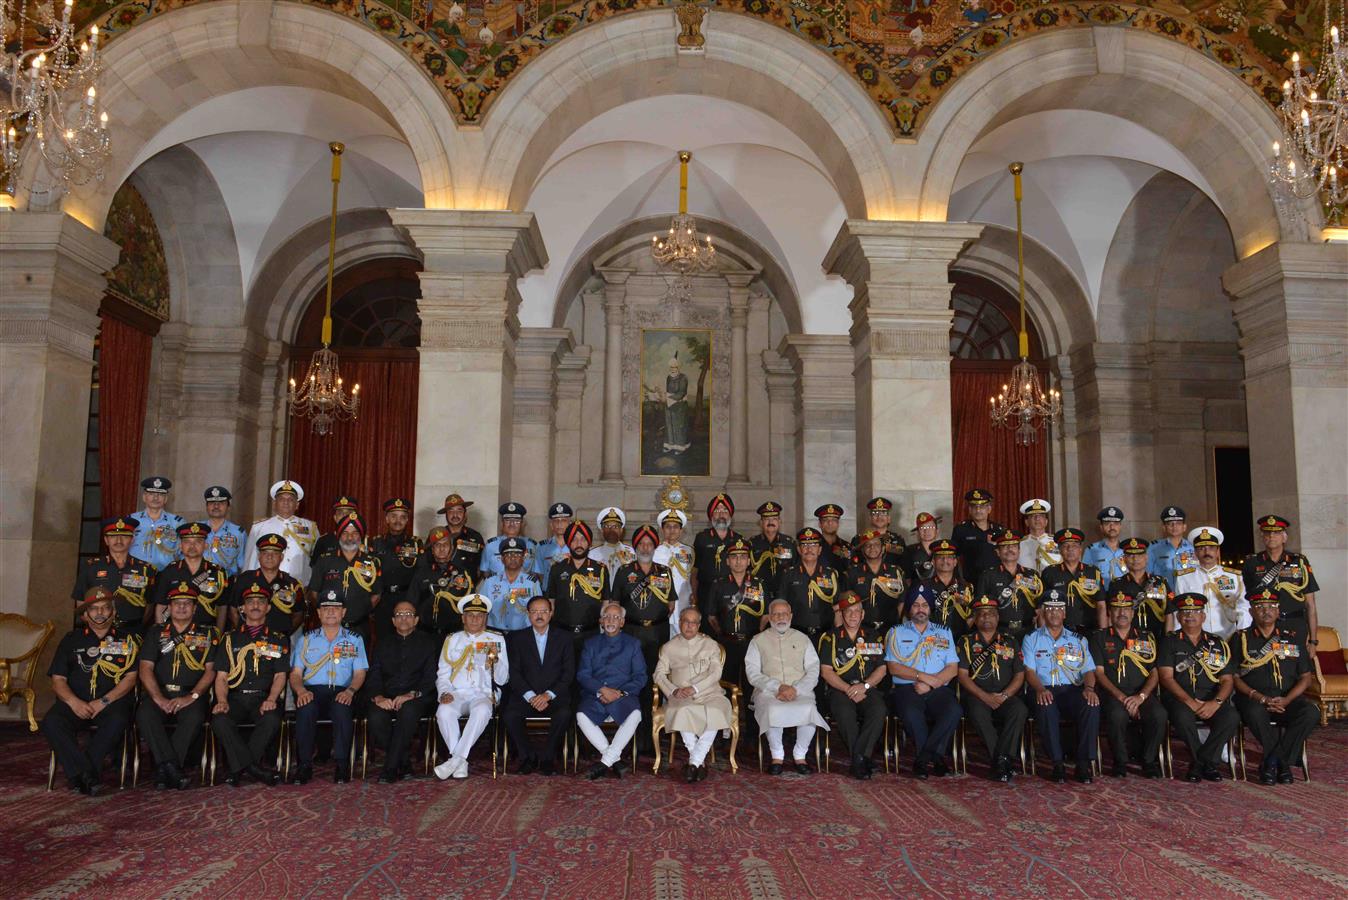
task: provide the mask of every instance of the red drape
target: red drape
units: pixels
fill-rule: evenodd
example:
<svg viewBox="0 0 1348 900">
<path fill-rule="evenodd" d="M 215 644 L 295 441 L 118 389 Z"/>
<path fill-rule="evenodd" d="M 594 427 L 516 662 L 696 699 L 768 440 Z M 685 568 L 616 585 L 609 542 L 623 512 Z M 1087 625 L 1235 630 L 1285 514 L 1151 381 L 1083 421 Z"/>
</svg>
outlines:
<svg viewBox="0 0 1348 900">
<path fill-rule="evenodd" d="M 1038 442 L 1027 447 L 1017 446 L 1014 430 L 992 426 L 989 411 L 989 400 L 1009 379 L 1010 365 L 1004 371 L 964 370 L 952 365 L 951 384 L 954 495 L 953 504 L 957 519 L 963 518 L 963 494 L 974 486 L 990 490 L 994 498 L 991 519 L 1018 530 L 1022 527 L 1018 507 L 1026 499 L 1047 496 L 1047 438 L 1042 431 Z"/>
<path fill-rule="evenodd" d="M 419 363 L 415 360 L 353 360 L 342 354 L 341 373 L 346 385 L 359 384 L 361 405 L 357 420 L 337 423 L 328 436 L 314 435 L 308 419 L 292 418 L 289 463 L 286 473 L 303 487 L 305 494 L 300 515 L 316 520 L 323 532 L 331 529 L 330 507 L 335 496 L 343 492 L 357 500 L 372 535 L 383 530 L 382 501 L 396 495 L 411 498 L 415 483 L 415 469 Z M 300 382 L 310 363 L 310 353 L 301 350 L 292 364 L 292 376 Z"/>
<path fill-rule="evenodd" d="M 130 514 L 139 508 L 139 467 L 151 363 L 152 335 L 104 312 L 101 316 L 99 343 L 99 468 L 102 514 L 106 516 Z"/>
</svg>

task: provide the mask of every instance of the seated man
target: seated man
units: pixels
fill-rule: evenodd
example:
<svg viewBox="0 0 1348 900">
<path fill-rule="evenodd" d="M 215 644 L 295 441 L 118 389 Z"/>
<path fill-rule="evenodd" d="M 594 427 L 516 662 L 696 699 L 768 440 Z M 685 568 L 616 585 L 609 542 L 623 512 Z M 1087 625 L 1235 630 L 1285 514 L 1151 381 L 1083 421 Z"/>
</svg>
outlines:
<svg viewBox="0 0 1348 900">
<path fill-rule="evenodd" d="M 684 771 L 684 780 L 689 783 L 706 779 L 707 773 L 704 762 L 718 731 L 731 727 L 731 706 L 720 684 L 723 666 L 721 646 L 708 635 L 701 633 L 702 616 L 697 608 L 691 606 L 683 609 L 679 617 L 679 635 L 662 645 L 653 680 L 667 698 L 664 711 L 664 726 L 667 731 L 680 733 L 689 754 L 689 761 Z"/>
<path fill-rule="evenodd" d="M 591 769 L 588 776 L 591 781 L 607 775 L 618 778 L 623 774 L 622 754 L 641 722 L 640 693 L 647 681 L 647 672 L 640 639 L 623 632 L 625 612 L 620 604 L 610 600 L 600 611 L 600 634 L 589 639 L 584 646 L 576 677 L 581 689 L 577 712 L 577 725 L 589 741 L 601 754 L 601 759 Z M 611 742 L 599 726 L 608 719 L 619 725 Z"/>
<path fill-rule="evenodd" d="M 370 739 L 385 755 L 384 766 L 379 779 L 380 783 L 390 783 L 411 777 L 410 748 L 421 719 L 429 714 L 433 703 L 439 642 L 433 635 L 418 629 L 419 621 L 415 603 L 405 593 L 402 598 L 392 605 L 392 633 L 378 640 L 371 655 L 366 687 L 370 702 L 366 715 Z"/>
<path fill-rule="evenodd" d="M 1218 769 L 1222 753 L 1240 725 L 1239 715 L 1229 700 L 1234 690 L 1234 674 L 1236 665 L 1227 642 L 1203 629 L 1206 599 L 1202 594 L 1189 592 L 1176 595 L 1174 603 L 1181 629 L 1168 635 L 1162 645 L 1158 662 L 1161 683 L 1165 690 L 1163 700 L 1171 723 L 1189 750 L 1191 765 L 1185 779 L 1194 783 L 1204 780 L 1218 782 L 1223 779 Z M 1205 741 L 1199 737 L 1200 722 L 1210 729 Z"/>
<path fill-rule="evenodd" d="M 950 684 L 957 676 L 958 658 L 950 630 L 929 621 L 934 592 L 924 583 L 908 593 L 905 606 L 905 621 L 891 628 L 887 637 L 885 660 L 894 686 L 890 696 L 890 703 L 895 715 L 901 719 L 916 748 L 913 775 L 920 780 L 926 780 L 930 773 L 940 777 L 949 772 L 946 760 L 951 740 L 961 716 L 960 705 Z"/>
<path fill-rule="evenodd" d="M 489 722 L 497 689 L 508 682 L 510 668 L 505 638 L 485 629 L 493 602 L 483 595 L 470 593 L 462 598 L 459 609 L 465 628 L 445 638 L 439 658 L 435 687 L 437 697 L 436 720 L 442 737 L 450 752 L 449 759 L 435 767 L 435 775 L 442 780 L 452 777 L 460 779 L 468 778 L 468 755 Z M 469 719 L 460 731 L 459 718 L 466 715 Z"/>
<path fill-rule="evenodd" d="M 1013 757 L 1019 755 L 1024 727 L 1028 713 L 1020 694 L 1025 679 L 1024 666 L 1019 649 L 1010 634 L 1000 628 L 1000 606 L 997 599 L 985 595 L 975 599 L 971 605 L 974 621 L 974 631 L 961 637 L 957 645 L 959 681 L 965 715 L 988 749 L 991 761 L 991 778 L 1008 784 L 1013 778 Z"/>
<path fill-rule="evenodd" d="M 545 775 L 555 774 L 557 756 L 569 726 L 572 713 L 572 693 L 575 671 L 573 633 L 551 628 L 553 602 L 545 597 L 534 597 L 529 601 L 528 610 L 531 627 L 511 634 L 505 643 L 512 662 L 509 673 L 510 693 L 503 713 L 507 730 L 521 758 L 518 771 L 524 775 L 538 770 Z M 525 721 L 529 717 L 544 717 L 550 720 L 546 742 L 541 754 L 536 751 L 528 738 Z"/>
<path fill-rule="evenodd" d="M 302 785 L 312 779 L 314 750 L 319 719 L 325 715 L 331 720 L 333 732 L 334 783 L 345 783 L 350 781 L 350 760 L 354 721 L 353 700 L 365 681 L 368 665 L 364 642 L 360 635 L 341 625 L 347 607 L 337 589 L 326 589 L 318 602 L 320 627 L 304 633 L 292 647 L 290 684 L 295 696 L 296 715 L 295 722 L 298 764 L 294 782 Z"/>
<path fill-rule="evenodd" d="M 275 786 L 280 776 L 262 762 L 280 728 L 282 710 L 277 706 L 283 694 L 289 668 L 290 646 L 288 633 L 266 624 L 274 607 L 274 591 L 264 584 L 254 584 L 244 589 L 240 598 L 242 620 L 238 628 L 221 637 L 215 659 L 215 704 L 211 721 L 212 732 L 224 747 L 229 773 L 225 779 L 231 786 L 239 787 L 243 773 L 263 784 Z M 239 725 L 254 726 L 246 743 L 240 735 Z"/>
<path fill-rule="evenodd" d="M 1292 783 L 1290 764 L 1301 764 L 1305 741 L 1318 722 L 1319 714 L 1316 704 L 1303 696 L 1314 676 L 1310 653 L 1296 641 L 1297 632 L 1278 625 L 1280 596 L 1266 588 L 1250 598 L 1254 624 L 1236 635 L 1234 640 L 1237 669 L 1235 681 L 1237 710 L 1264 750 L 1259 776 L 1261 784 Z"/>
<path fill-rule="evenodd" d="M 1112 777 L 1126 777 L 1129 754 L 1127 742 L 1127 727 L 1130 721 L 1139 722 L 1142 738 L 1142 774 L 1148 778 L 1160 778 L 1159 748 L 1167 733 L 1167 718 L 1165 710 L 1157 695 L 1159 676 L 1156 666 L 1160 646 L 1150 631 L 1140 631 L 1134 623 L 1134 601 L 1127 588 L 1115 587 L 1108 602 L 1111 626 L 1090 636 L 1089 647 L 1095 666 L 1097 691 L 1101 695 L 1103 716 L 1113 758 Z"/>
<path fill-rule="evenodd" d="M 102 765 L 122 740 L 132 715 L 133 702 L 130 696 L 137 679 L 136 662 L 140 647 L 139 620 L 125 627 L 115 621 L 116 609 L 112 592 L 99 584 L 88 588 L 78 609 L 84 625 L 78 625 L 60 641 L 47 672 L 57 699 L 40 725 L 67 777 L 70 787 L 92 797 L 97 791 Z M 91 727 L 96 729 L 84 751 L 79 747 L 78 732 Z"/>
<path fill-rule="evenodd" d="M 207 693 L 215 679 L 214 656 L 220 633 L 214 626 L 201 624 L 197 616 L 200 602 L 197 589 L 186 582 L 180 582 L 165 593 L 170 618 L 164 624 L 148 627 L 139 659 L 139 683 L 145 695 L 137 711 L 136 720 L 140 733 L 148 742 L 157 768 L 156 787 L 184 789 L 190 786 L 190 778 L 184 771 L 188 751 L 198 738 L 208 710 Z M 170 717 L 175 723 L 173 738 L 169 738 L 165 724 Z"/>
<path fill-rule="evenodd" d="M 751 639 L 745 658 L 744 668 L 746 679 L 754 689 L 753 702 L 756 720 L 766 739 L 771 753 L 770 775 L 783 773 L 784 754 L 783 735 L 785 728 L 795 727 L 794 770 L 803 776 L 810 773 L 806 755 L 816 727 L 829 728 L 816 709 L 815 689 L 819 676 L 819 657 L 808 635 L 791 628 L 792 608 L 788 601 L 779 599 L 769 605 L 768 616 L 769 627 Z"/>
<path fill-rule="evenodd" d="M 842 624 L 822 635 L 819 642 L 820 676 L 826 685 L 830 714 L 851 757 L 851 775 L 859 781 L 872 777 L 874 748 L 882 733 L 886 709 L 878 688 L 885 676 L 883 637 L 862 625 L 865 609 L 861 597 L 848 590 L 835 605 L 841 612 Z"/>
<path fill-rule="evenodd" d="M 1022 649 L 1027 681 L 1036 698 L 1036 717 L 1045 751 L 1053 763 L 1052 780 L 1063 784 L 1066 780 L 1060 723 L 1063 716 L 1073 720 L 1077 729 L 1076 754 L 1076 781 L 1085 784 L 1092 783 L 1099 724 L 1099 700 L 1095 684 L 1095 663 L 1083 637 L 1065 628 L 1066 598 L 1055 588 L 1047 591 L 1039 604 L 1044 623 L 1024 638 Z"/>
</svg>

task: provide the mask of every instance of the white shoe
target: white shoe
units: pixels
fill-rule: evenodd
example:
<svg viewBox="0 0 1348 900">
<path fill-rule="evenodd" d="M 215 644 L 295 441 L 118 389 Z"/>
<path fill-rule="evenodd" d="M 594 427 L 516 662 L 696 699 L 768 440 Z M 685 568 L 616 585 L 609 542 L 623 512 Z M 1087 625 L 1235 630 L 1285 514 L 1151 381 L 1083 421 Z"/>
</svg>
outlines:
<svg viewBox="0 0 1348 900">
<path fill-rule="evenodd" d="M 437 778 L 441 780 L 445 780 L 449 778 L 454 774 L 458 767 L 457 761 L 454 757 L 450 757 L 447 761 L 436 766 L 433 771 Z"/>
<path fill-rule="evenodd" d="M 458 759 L 456 767 L 452 774 L 455 779 L 467 779 L 469 774 L 468 767 L 468 763 L 466 759 Z"/>
</svg>

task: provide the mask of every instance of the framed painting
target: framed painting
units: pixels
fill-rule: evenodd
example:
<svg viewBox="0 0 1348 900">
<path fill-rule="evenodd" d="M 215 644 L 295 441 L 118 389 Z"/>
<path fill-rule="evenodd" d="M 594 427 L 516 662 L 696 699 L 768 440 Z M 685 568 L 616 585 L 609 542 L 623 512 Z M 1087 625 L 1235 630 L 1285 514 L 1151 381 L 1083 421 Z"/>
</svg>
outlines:
<svg viewBox="0 0 1348 900">
<path fill-rule="evenodd" d="M 641 474 L 658 476 L 681 475 L 710 475 L 712 333 L 710 329 L 643 329 L 641 333 Z"/>
</svg>

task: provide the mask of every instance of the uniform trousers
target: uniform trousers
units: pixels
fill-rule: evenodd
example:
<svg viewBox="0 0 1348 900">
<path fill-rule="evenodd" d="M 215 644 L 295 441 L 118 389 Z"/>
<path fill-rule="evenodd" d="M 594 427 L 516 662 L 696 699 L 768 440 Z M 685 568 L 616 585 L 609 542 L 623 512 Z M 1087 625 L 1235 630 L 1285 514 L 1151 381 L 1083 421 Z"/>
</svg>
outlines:
<svg viewBox="0 0 1348 900">
<path fill-rule="evenodd" d="M 853 758 L 870 758 L 882 733 L 886 713 L 885 704 L 880 691 L 874 688 L 866 693 L 861 702 L 854 702 L 842 691 L 828 687 L 828 709 L 835 729 Z"/>
<path fill-rule="evenodd" d="M 399 709 L 393 711 L 385 710 L 371 701 L 366 709 L 367 725 L 371 742 L 385 753 L 384 770 L 390 772 L 398 772 L 408 767 L 409 752 L 422 718 L 430 714 L 431 700 L 414 698 L 406 701 Z"/>
<path fill-rule="evenodd" d="M 725 635 L 720 642 L 725 651 L 722 679 L 733 684 L 741 684 L 745 659 L 750 638 L 746 637 L 741 638 Z"/>
<path fill-rule="evenodd" d="M 952 688 L 948 684 L 921 694 L 917 693 L 914 684 L 894 684 L 890 697 L 890 703 L 895 714 L 902 720 L 905 729 L 916 745 L 917 763 L 930 763 L 947 756 L 952 737 L 961 717 L 961 708 Z"/>
<path fill-rule="evenodd" d="M 987 748 L 993 762 L 1003 759 L 1019 758 L 1025 723 L 1028 717 L 1028 710 L 1019 696 L 1009 696 L 996 710 L 976 697 L 966 694 L 963 698 L 963 706 L 968 723 L 977 733 Z"/>
<path fill-rule="evenodd" d="M 1065 718 L 1075 723 L 1077 734 L 1075 761 L 1078 766 L 1087 765 L 1096 758 L 1096 745 L 1099 733 L 1100 707 L 1087 704 L 1081 685 L 1056 685 L 1048 688 L 1054 699 L 1052 705 L 1035 705 L 1035 716 L 1045 752 L 1056 766 L 1064 762 L 1064 753 L 1061 736 L 1061 722 Z"/>
<path fill-rule="evenodd" d="M 590 742 L 601 754 L 601 762 L 607 766 L 612 766 L 620 760 L 624 750 L 634 735 L 641 721 L 641 710 L 637 709 L 630 712 L 620 724 L 611 740 L 605 735 L 599 723 L 595 723 L 583 712 L 578 713 L 576 719 L 579 728 Z"/>
<path fill-rule="evenodd" d="M 1250 698 L 1238 695 L 1234 699 L 1241 718 L 1250 729 L 1263 750 L 1263 765 L 1267 767 L 1276 762 L 1285 767 L 1303 764 L 1304 742 L 1319 722 L 1319 711 L 1315 704 L 1303 696 L 1299 696 L 1288 705 L 1285 713 L 1278 715 L 1271 714 L 1262 704 Z"/>
<path fill-rule="evenodd" d="M 81 719 L 65 702 L 58 700 L 48 711 L 41 724 L 41 731 L 47 739 L 68 779 L 73 783 L 80 777 L 98 778 L 103 764 L 121 741 L 132 717 L 132 702 L 129 695 L 112 703 L 91 719 Z M 87 749 L 81 749 L 78 740 L 79 731 L 94 729 L 88 741 Z"/>
<path fill-rule="evenodd" d="M 466 760 L 472 748 L 485 729 L 491 717 L 493 707 L 491 694 L 472 691 L 453 692 L 454 699 L 448 703 L 437 703 L 435 713 L 436 721 L 443 739 L 450 752 L 451 757 Z M 467 722 L 461 731 L 459 718 L 467 715 Z"/>
<path fill-rule="evenodd" d="M 1167 717 L 1166 709 L 1153 694 L 1147 698 L 1140 707 L 1138 721 L 1142 738 L 1141 759 L 1142 764 L 1157 764 L 1159 760 L 1159 748 L 1166 735 Z M 1100 699 L 1104 729 L 1107 735 L 1115 765 L 1126 765 L 1130 760 L 1127 737 L 1127 728 L 1132 721 L 1125 706 L 1111 695 L 1102 694 Z"/>
<path fill-rule="evenodd" d="M 541 763 L 550 764 L 555 763 L 571 720 L 572 713 L 571 698 L 562 696 L 552 699 L 544 712 L 538 712 L 521 696 L 512 693 L 507 700 L 504 716 L 507 730 L 523 761 L 527 759 L 533 759 Z M 525 719 L 535 717 L 547 717 L 550 722 L 543 753 L 536 753 L 528 738 Z"/>
<path fill-rule="evenodd" d="M 337 695 L 348 688 L 343 686 L 305 685 L 305 689 L 313 694 L 311 701 L 302 707 L 297 707 L 295 720 L 298 763 L 302 766 L 312 766 L 318 722 L 326 716 L 331 721 L 333 734 L 332 757 L 338 766 L 349 766 L 354 726 L 354 705 L 348 705 L 337 702 Z"/>
<path fill-rule="evenodd" d="M 172 762 L 180 767 L 185 766 L 188 753 L 208 714 L 208 698 L 203 696 L 171 716 L 158 707 L 147 695 L 142 701 L 136 713 L 136 720 L 140 735 L 146 739 L 156 766 Z M 169 737 L 166 725 L 171 718 L 175 724 L 173 735 Z"/>
<path fill-rule="evenodd" d="M 211 719 L 211 730 L 217 740 L 223 745 L 230 772 L 237 773 L 252 765 L 260 766 L 281 726 L 281 711 L 279 707 L 266 713 L 259 713 L 260 706 L 266 698 L 266 693 L 260 690 L 250 693 L 231 691 L 227 698 L 228 712 L 214 714 Z M 253 725 L 251 733 L 245 743 L 239 729 L 241 725 Z"/>
<path fill-rule="evenodd" d="M 661 646 L 669 640 L 669 627 L 667 622 L 661 620 L 650 626 L 643 626 L 629 622 L 625 628 L 626 632 L 637 638 L 640 642 L 647 673 L 654 672 Z M 652 707 L 653 681 L 648 677 L 640 692 L 640 709 L 647 710 Z M 644 752 L 651 749 L 649 731 L 644 731 L 637 737 L 640 749 Z"/>
<path fill-rule="evenodd" d="M 1205 768 L 1217 768 L 1221 761 L 1221 754 L 1235 734 L 1240 724 L 1240 715 L 1230 702 L 1224 702 L 1210 719 L 1203 721 L 1184 703 L 1168 695 L 1164 701 L 1169 720 L 1175 731 L 1187 748 L 1194 763 Z M 1209 727 L 1209 733 L 1206 740 L 1200 739 L 1199 730 L 1200 724 Z"/>
</svg>

